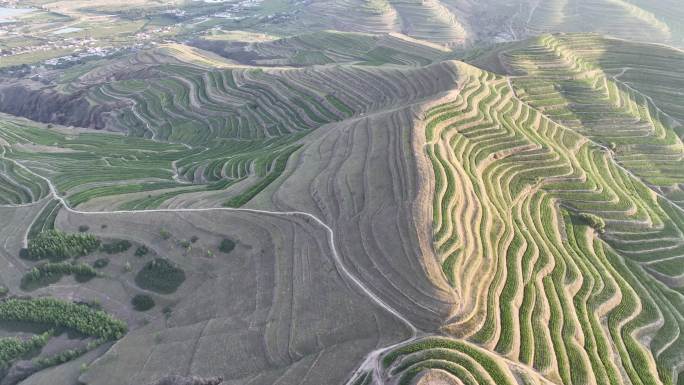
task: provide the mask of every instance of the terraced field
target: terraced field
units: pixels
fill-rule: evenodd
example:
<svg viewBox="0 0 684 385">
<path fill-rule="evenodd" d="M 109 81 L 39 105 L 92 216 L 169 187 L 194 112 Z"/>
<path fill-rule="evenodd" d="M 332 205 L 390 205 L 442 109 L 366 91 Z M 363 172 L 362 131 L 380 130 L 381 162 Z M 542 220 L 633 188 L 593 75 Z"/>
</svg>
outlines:
<svg viewBox="0 0 684 385">
<path fill-rule="evenodd" d="M 123 208 L 154 208 L 171 199 L 180 205 L 178 195 L 191 193 L 189 200 L 236 206 L 244 204 L 281 174 L 287 160 L 299 147 L 304 136 L 322 125 L 427 97 L 437 90 L 449 88 L 452 80 L 441 64 L 435 64 L 434 77 L 423 76 L 424 71 L 412 66 L 333 66 L 314 69 L 233 67 L 224 69 L 180 62 L 161 49 L 130 56 L 91 70 L 89 65 L 64 77 L 61 83 L 31 91 L 32 84 L 7 86 L 1 93 L 5 100 L 18 99 L 3 106 L 6 111 L 40 120 L 124 132 L 128 137 L 79 133 L 77 140 L 62 133 L 49 134 L 44 131 L 9 123 L 3 125 L 3 135 L 10 144 L 32 143 L 53 148 L 49 151 L 33 151 L 29 148 L 13 148 L 11 156 L 27 165 L 40 165 L 42 173 L 53 175 L 56 186 L 75 205 L 102 198 L 91 207 L 110 206 L 109 196 L 127 194 L 115 204 Z M 375 52 L 379 64 L 390 62 L 430 63 L 421 57 L 404 54 L 420 44 L 390 37 L 389 42 L 395 41 L 403 51 L 386 47 Z M 37 110 L 24 109 L 28 100 L 41 100 L 47 110 L 57 108 L 74 109 L 73 114 L 44 114 Z M 79 164 L 90 160 L 89 168 L 74 174 Z M 228 198 L 215 192 L 226 189 L 235 192 Z M 422 52 L 442 53 L 434 48 L 423 46 Z M 10 199 L 25 200 L 31 196 L 14 194 Z M 117 145 L 100 146 L 113 140 Z M 69 100 L 68 105 L 60 104 L 60 100 Z M 148 138 L 154 142 L 131 138 Z"/>
<path fill-rule="evenodd" d="M 45 196 L 47 192 L 47 186 L 44 181 L 37 179 L 32 175 L 20 168 L 16 167 L 13 163 L 3 160 L 0 164 L 2 172 L 0 174 L 0 202 L 3 204 L 21 204 L 34 202 Z"/>
<path fill-rule="evenodd" d="M 371 65 L 393 64 L 411 66 L 429 65 L 452 52 L 439 45 L 416 40 L 401 34 L 382 34 L 344 33 L 336 31 L 324 31 L 269 41 L 247 44 L 219 41 L 209 38 L 196 40 L 192 44 L 244 64 L 280 66 L 290 65 L 301 66 L 322 65 L 332 63 L 351 63 Z"/>
<path fill-rule="evenodd" d="M 288 22 L 288 28 L 301 33 L 306 32 L 331 29 L 350 32 L 383 33 L 397 32 L 447 47 L 461 47 L 482 43 L 488 44 L 522 39 L 546 33 L 559 33 L 596 32 L 605 35 L 637 41 L 669 44 L 681 48 L 684 44 L 684 30 L 681 23 L 682 11 L 679 3 L 675 0 L 544 0 L 488 0 L 484 1 L 464 0 L 437 0 L 423 1 L 401 0 L 375 0 L 355 1 L 318 1 L 301 9 L 302 16 Z"/>
<path fill-rule="evenodd" d="M 325 32 L 236 46 L 216 46 L 213 53 L 180 44 L 168 45 L 30 80 L 2 81 L 0 101 L 5 112 L 0 121 L 0 214 L 14 225 L 2 229 L 0 284 L 21 295 L 21 275 L 39 268 L 25 256 L 40 233 L 53 228 L 69 233 L 88 233 L 106 242 L 129 242 L 122 252 L 80 256 L 85 263 L 43 267 L 99 270 L 92 281 L 42 282 L 31 295 L 97 299 L 109 312 L 128 322 L 130 332 L 108 349 L 27 378 L 23 385 L 49 383 L 51 373 L 86 384 L 153 384 L 166 374 L 220 376 L 229 384 L 318 384 L 322 383 L 414 385 L 443 384 L 684 384 L 684 177 L 682 173 L 683 53 L 669 46 L 622 41 L 593 34 L 548 35 L 468 53 L 469 63 L 449 59 L 444 48 L 401 35 Z M 374 21 L 447 46 L 467 36 L 468 22 L 458 27 L 458 13 L 474 12 L 471 4 L 388 2 L 363 3 L 376 11 Z M 640 30 L 644 39 L 670 41 L 675 34 L 628 2 L 546 2 L 530 9 L 520 6 L 509 27 L 511 34 L 522 33 L 519 17 L 530 12 L 525 33 L 541 32 L 612 7 L 649 25 Z M 159 259 L 183 273 L 183 282 L 168 292 L 151 291 L 135 274 Z M 150 310 L 130 307 L 133 294 L 149 296 Z M 395 21 L 382 19 L 395 11 Z M 416 22 L 436 17 L 434 24 Z"/>
<path fill-rule="evenodd" d="M 446 277 L 462 298 L 457 310 L 443 327 L 450 335 L 470 341 L 499 356 L 524 364 L 554 383 L 677 383 L 684 353 L 681 331 L 684 324 L 677 245 L 682 241 L 681 208 L 660 191 L 657 182 L 677 183 L 682 177 L 670 173 L 667 180 L 660 169 L 677 170 L 660 164 L 680 159 L 681 142 L 677 134 L 678 122 L 659 109 L 648 96 L 603 73 L 603 67 L 587 64 L 581 47 L 600 47 L 595 36 L 543 37 L 535 44 L 498 53 L 503 66 L 519 76 L 507 78 L 471 67 L 461 70 L 468 75 L 459 94 L 452 101 L 437 103 L 425 111 L 426 148 L 434 170 L 433 226 L 435 247 Z M 493 378 L 478 381 L 478 370 L 467 357 L 471 348 L 461 343 L 427 339 L 407 344 L 384 358 L 385 376 L 407 384 L 419 373 L 428 369 L 443 370 L 464 381 L 506 383 L 512 379 L 494 377 L 495 370 L 477 360 Z M 609 61 L 610 48 L 623 52 L 605 41 L 602 60 Z M 676 51 L 670 51 L 671 64 L 678 62 Z M 639 163 L 639 151 L 648 164 Z"/>
<path fill-rule="evenodd" d="M 442 257 L 444 272 L 462 294 L 464 301 L 458 314 L 445 326 L 452 334 L 468 338 L 501 354 L 531 366 L 553 380 L 562 383 L 587 383 L 652 382 L 658 379 L 655 362 L 639 346 L 639 335 L 666 322 L 652 338 L 651 347 L 656 356 L 662 355 L 659 368 L 662 375 L 668 375 L 682 354 L 679 342 L 669 339 L 679 335 L 682 319 L 671 293 L 645 272 L 640 264 L 656 262 L 660 259 L 620 259 L 618 251 L 634 247 L 629 240 L 646 231 L 678 226 L 668 202 L 659 202 L 648 188 L 615 164 L 605 150 L 571 129 L 557 123 L 516 97 L 506 80 L 489 73 L 474 73 L 456 101 L 433 108 L 427 112 L 427 150 L 432 159 L 436 175 L 434 213 L 435 246 Z M 595 235 L 605 232 L 612 248 L 598 240 Z M 607 320 L 607 329 L 599 326 Z"/>
</svg>

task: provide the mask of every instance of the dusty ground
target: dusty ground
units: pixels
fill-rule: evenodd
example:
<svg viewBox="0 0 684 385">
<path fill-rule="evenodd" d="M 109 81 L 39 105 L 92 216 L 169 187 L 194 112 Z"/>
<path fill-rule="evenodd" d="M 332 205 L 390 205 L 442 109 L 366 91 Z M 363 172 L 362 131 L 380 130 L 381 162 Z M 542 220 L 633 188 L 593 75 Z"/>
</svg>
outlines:
<svg viewBox="0 0 684 385">
<path fill-rule="evenodd" d="M 88 384 L 146 384 L 166 374 L 223 376 L 228 384 L 260 383 L 269 384 L 278 379 L 283 383 L 303 383 L 318 384 L 323 378 L 341 382 L 352 370 L 366 352 L 400 338 L 405 333 L 398 323 L 371 303 L 341 276 L 331 258 L 325 230 L 304 218 L 242 213 L 205 212 L 201 213 L 149 213 L 106 215 L 60 214 L 57 225 L 64 230 L 72 230 L 87 223 L 95 234 L 127 239 L 150 246 L 157 254 L 166 256 L 184 268 L 188 278 L 176 293 L 166 296 L 156 295 L 159 305 L 149 312 L 148 324 L 132 331 L 92 365 L 79 379 Z M 95 279 L 86 285 L 98 292 L 105 308 L 123 317 L 127 310 L 122 301 L 137 291 L 123 275 L 115 280 Z M 238 246 L 228 255 L 217 252 L 217 245 L 225 235 L 237 240 Z M 173 240 L 196 234 L 200 238 L 188 254 Z M 161 313 L 162 304 L 170 304 L 173 310 L 168 320 Z M 158 232 L 163 228 L 174 235 L 168 240 L 162 240 Z M 208 257 L 205 250 L 214 250 L 214 257 Z"/>
</svg>

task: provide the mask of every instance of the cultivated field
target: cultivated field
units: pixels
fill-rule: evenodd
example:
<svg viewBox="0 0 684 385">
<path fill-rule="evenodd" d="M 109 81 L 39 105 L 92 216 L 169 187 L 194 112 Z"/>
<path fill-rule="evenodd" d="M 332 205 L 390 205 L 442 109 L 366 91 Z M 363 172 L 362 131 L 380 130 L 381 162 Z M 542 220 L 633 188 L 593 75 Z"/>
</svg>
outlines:
<svg viewBox="0 0 684 385">
<path fill-rule="evenodd" d="M 15 383 L 154 384 L 166 375 L 222 377 L 224 384 L 421 384 L 684 384 L 684 215 L 682 51 L 665 45 L 632 42 L 590 34 L 552 34 L 465 52 L 466 61 L 448 60 L 457 54 L 447 49 L 477 39 L 476 4 L 442 1 L 390 2 L 335 2 L 334 8 L 355 7 L 337 22 L 362 22 L 393 34 L 331 31 L 238 43 L 204 37 L 184 44 L 166 44 L 117 57 L 46 72 L 39 78 L 3 78 L 0 87 L 0 219 L 0 294 L 15 316 L 0 319 L 0 373 Z M 616 16 L 601 31 L 618 37 L 640 22 L 639 39 L 676 44 L 677 30 L 658 16 L 674 6 L 618 1 L 577 1 L 506 4 L 511 23 L 500 25 L 517 38 L 550 30 L 576 31 L 580 19 L 592 23 L 609 8 Z M 308 9 L 322 23 L 334 11 L 317 2 Z M 37 322 L 42 328 L 15 330 L 4 322 Z"/>
</svg>

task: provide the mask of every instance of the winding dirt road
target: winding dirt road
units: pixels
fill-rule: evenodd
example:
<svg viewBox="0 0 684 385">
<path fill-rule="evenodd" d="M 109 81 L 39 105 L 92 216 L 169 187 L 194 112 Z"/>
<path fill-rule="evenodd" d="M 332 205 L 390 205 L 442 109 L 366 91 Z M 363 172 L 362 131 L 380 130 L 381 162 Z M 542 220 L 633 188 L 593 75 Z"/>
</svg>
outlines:
<svg viewBox="0 0 684 385">
<path fill-rule="evenodd" d="M 359 288 L 362 292 L 380 307 L 400 320 L 410 331 L 410 338 L 392 345 L 374 350 L 367 354 L 360 366 L 350 377 L 346 384 L 353 383 L 358 378 L 369 371 L 373 373 L 373 384 L 382 384 L 379 361 L 382 354 L 387 351 L 411 342 L 418 338 L 419 331 L 410 320 L 388 304 L 373 292 L 358 278 L 349 271 L 343 262 L 335 245 L 335 238 L 333 229 L 315 215 L 306 212 L 296 211 L 276 211 L 242 208 L 215 207 L 205 208 L 150 209 L 144 210 L 83 211 L 72 208 L 64 198 L 59 195 L 56 188 L 50 179 L 34 172 L 19 162 L 5 156 L 5 149 L 3 146 L 0 155 L 0 159 L 6 159 L 31 174 L 43 180 L 48 184 L 50 191 L 50 196 L 60 202 L 65 210 L 72 213 L 84 215 L 110 215 L 164 212 L 209 212 L 213 211 L 242 212 L 280 216 L 301 216 L 313 221 L 324 229 L 327 233 L 334 262 L 342 276 L 346 278 Z M 18 207 L 21 205 L 6 205 L 1 207 Z"/>
</svg>

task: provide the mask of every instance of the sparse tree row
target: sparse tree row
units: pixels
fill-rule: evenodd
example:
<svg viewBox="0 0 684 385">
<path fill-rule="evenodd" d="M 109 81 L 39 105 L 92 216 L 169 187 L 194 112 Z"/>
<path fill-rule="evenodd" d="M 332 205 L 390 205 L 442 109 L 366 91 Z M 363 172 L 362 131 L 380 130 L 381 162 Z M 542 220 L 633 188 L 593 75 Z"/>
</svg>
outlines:
<svg viewBox="0 0 684 385">
<path fill-rule="evenodd" d="M 53 263 L 47 262 L 34 267 L 22 277 L 21 285 L 23 289 L 27 289 L 33 286 L 47 284 L 58 281 L 64 275 L 68 275 L 73 274 L 78 282 L 84 282 L 97 276 L 97 271 L 92 267 L 84 263 L 60 262 Z"/>
<path fill-rule="evenodd" d="M 0 369 L 7 367 L 11 362 L 27 354 L 37 350 L 45 346 L 52 336 L 53 332 L 49 331 L 39 335 L 35 335 L 27 339 L 23 339 L 16 337 L 10 337 L 0 338 Z"/>
<path fill-rule="evenodd" d="M 0 302 L 0 320 L 6 321 L 33 322 L 59 327 L 63 327 L 75 330 L 83 334 L 97 337 L 104 340 L 115 340 L 121 338 L 127 331 L 126 323 L 113 317 L 102 311 L 93 309 L 85 305 L 72 303 L 50 298 L 21 299 L 13 298 Z"/>
</svg>

